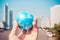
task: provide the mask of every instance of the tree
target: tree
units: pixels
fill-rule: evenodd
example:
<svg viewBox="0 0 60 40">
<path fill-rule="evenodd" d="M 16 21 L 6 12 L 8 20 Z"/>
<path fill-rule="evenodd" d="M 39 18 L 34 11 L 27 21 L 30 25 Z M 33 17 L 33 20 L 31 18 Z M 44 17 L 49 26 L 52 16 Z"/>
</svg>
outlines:
<svg viewBox="0 0 60 40">
<path fill-rule="evenodd" d="M 58 38 L 58 40 L 60 39 L 60 23 L 58 24 L 54 24 L 54 28 L 56 35 Z"/>
</svg>

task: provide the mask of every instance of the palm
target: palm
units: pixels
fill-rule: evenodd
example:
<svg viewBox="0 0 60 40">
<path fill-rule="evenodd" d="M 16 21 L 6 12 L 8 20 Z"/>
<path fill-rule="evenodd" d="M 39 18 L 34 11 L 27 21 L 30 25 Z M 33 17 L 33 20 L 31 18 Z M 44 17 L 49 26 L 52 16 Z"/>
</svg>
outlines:
<svg viewBox="0 0 60 40">
<path fill-rule="evenodd" d="M 17 23 L 15 24 L 9 36 L 9 40 L 36 40 L 37 38 L 37 20 L 35 19 L 33 23 L 33 27 L 30 31 L 29 30 L 27 34 L 26 31 L 20 31 L 22 32 L 18 35 L 17 36 L 18 28 L 18 27 Z"/>
<path fill-rule="evenodd" d="M 25 40 L 35 40 L 37 36 L 37 33 L 33 31 L 31 34 L 27 34 L 24 39 Z"/>
<path fill-rule="evenodd" d="M 36 40 L 37 36 L 37 30 L 32 30 L 27 33 L 22 33 L 22 36 L 21 34 L 19 38 L 23 40 Z"/>
</svg>

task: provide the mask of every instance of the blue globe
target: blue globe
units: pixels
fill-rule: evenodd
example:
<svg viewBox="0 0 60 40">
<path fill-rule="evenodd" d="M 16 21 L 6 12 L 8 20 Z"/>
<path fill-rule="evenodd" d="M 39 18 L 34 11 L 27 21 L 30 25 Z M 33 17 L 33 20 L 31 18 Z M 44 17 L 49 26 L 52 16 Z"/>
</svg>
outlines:
<svg viewBox="0 0 60 40">
<path fill-rule="evenodd" d="M 32 24 L 34 16 L 31 14 L 27 12 L 21 12 L 17 15 L 16 20 L 18 24 L 20 29 L 23 30 L 27 30 L 31 28 L 32 26 Z"/>
</svg>

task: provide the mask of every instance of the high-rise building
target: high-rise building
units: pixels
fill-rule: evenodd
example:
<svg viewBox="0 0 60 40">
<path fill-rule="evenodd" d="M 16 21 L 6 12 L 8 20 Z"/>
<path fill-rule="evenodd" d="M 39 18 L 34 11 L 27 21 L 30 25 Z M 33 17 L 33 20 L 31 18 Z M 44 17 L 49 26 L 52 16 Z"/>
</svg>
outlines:
<svg viewBox="0 0 60 40">
<path fill-rule="evenodd" d="M 53 27 L 55 23 L 59 23 L 60 21 L 60 5 L 56 5 L 52 7 L 51 7 L 50 11 L 51 11 L 50 15 L 51 13 L 51 27 Z"/>
<path fill-rule="evenodd" d="M 8 26 L 8 4 L 7 2 L 4 6 L 4 14 L 3 19 L 3 23 L 5 30 Z"/>
<path fill-rule="evenodd" d="M 13 25 L 13 13 L 12 8 L 9 12 L 9 27 L 12 27 Z"/>
<path fill-rule="evenodd" d="M 5 4 L 5 22 L 8 26 L 8 4 Z"/>
<path fill-rule="evenodd" d="M 8 10 L 8 6 L 7 2 L 4 6 L 4 17 L 3 15 L 4 20 L 3 21 L 4 29 L 8 29 L 12 28 L 13 24 L 13 13 L 12 9 Z M 8 11 L 9 11 L 9 12 L 8 13 Z"/>
</svg>

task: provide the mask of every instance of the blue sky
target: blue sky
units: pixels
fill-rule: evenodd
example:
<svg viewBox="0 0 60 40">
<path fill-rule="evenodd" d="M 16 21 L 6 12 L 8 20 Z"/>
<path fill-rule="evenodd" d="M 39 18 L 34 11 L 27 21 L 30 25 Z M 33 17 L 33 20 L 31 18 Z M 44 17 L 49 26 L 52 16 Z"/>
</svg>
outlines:
<svg viewBox="0 0 60 40">
<path fill-rule="evenodd" d="M 18 13 L 22 11 L 26 11 L 31 13 L 35 16 L 39 18 L 42 16 L 44 16 L 44 18 L 47 17 L 49 18 L 50 16 L 50 7 L 52 7 L 52 6 L 60 4 L 60 0 L 0 0 L 0 20 L 1 22 L 3 20 L 3 16 L 4 12 L 3 13 L 4 7 L 4 6 L 7 2 L 8 4 L 9 11 L 12 7 L 13 11 L 13 16 L 14 20 L 17 14 Z"/>
</svg>

